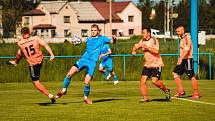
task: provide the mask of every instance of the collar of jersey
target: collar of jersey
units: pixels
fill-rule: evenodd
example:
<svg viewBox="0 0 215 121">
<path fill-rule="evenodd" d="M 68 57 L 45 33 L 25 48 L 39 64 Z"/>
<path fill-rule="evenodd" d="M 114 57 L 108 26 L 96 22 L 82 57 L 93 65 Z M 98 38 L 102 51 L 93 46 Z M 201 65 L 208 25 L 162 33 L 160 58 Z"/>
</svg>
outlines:
<svg viewBox="0 0 215 121">
<path fill-rule="evenodd" d="M 93 37 L 91 35 L 91 38 L 97 38 L 101 35 L 97 35 L 99 36 Z"/>
</svg>

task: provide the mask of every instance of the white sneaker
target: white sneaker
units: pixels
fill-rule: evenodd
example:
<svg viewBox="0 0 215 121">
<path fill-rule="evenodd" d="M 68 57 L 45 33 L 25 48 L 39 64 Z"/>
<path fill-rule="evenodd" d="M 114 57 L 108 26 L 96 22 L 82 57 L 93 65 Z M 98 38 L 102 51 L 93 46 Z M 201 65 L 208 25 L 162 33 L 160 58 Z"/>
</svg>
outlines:
<svg viewBox="0 0 215 121">
<path fill-rule="evenodd" d="M 110 73 L 106 78 L 107 81 L 110 79 L 111 75 Z"/>
<path fill-rule="evenodd" d="M 48 95 L 48 96 L 50 99 L 52 104 L 54 104 L 56 101 L 55 96 L 51 94 Z"/>
<path fill-rule="evenodd" d="M 17 66 L 17 63 L 14 61 L 8 61 L 7 64 L 15 66 Z"/>
<path fill-rule="evenodd" d="M 115 85 L 119 83 L 119 81 L 117 80 L 115 81 L 114 82 Z"/>
</svg>

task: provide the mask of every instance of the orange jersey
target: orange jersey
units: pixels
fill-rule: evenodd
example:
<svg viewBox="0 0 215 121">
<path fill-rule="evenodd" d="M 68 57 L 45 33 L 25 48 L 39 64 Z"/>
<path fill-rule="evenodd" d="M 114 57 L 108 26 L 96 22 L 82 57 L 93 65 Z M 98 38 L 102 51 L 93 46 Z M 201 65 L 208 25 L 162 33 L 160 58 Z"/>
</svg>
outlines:
<svg viewBox="0 0 215 121">
<path fill-rule="evenodd" d="M 32 65 L 40 64 L 42 61 L 44 56 L 43 55 L 41 49 L 40 51 L 41 45 L 41 43 L 45 43 L 38 37 L 29 37 L 31 38 L 23 39 L 23 38 L 18 41 L 18 45 L 21 49 L 25 56 L 29 64 L 29 65 L 33 66 Z"/>
<path fill-rule="evenodd" d="M 142 40 L 138 43 L 134 45 L 138 48 L 142 48 L 143 49 L 144 59 L 145 57 L 145 62 L 144 66 L 149 68 L 154 67 L 160 67 L 164 66 L 162 59 L 160 55 L 160 53 L 156 54 L 149 51 L 150 50 L 145 50 L 143 46 L 144 45 L 149 46 L 147 47 L 153 48 L 159 50 L 159 42 L 156 38 L 152 38 L 152 36 L 150 39 L 146 41 Z"/>
<path fill-rule="evenodd" d="M 180 38 L 180 58 L 182 56 L 185 51 L 189 51 L 188 52 L 185 57 L 184 57 L 181 59 L 193 58 L 192 53 L 193 55 L 192 43 L 191 36 L 189 34 L 185 34 L 183 38 Z"/>
</svg>

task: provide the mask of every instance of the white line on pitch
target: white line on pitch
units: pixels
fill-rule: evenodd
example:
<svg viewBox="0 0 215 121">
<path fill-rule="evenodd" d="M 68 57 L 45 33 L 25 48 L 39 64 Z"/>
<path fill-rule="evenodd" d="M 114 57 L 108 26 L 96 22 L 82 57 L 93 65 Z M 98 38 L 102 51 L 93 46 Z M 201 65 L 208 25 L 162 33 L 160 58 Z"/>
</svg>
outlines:
<svg viewBox="0 0 215 121">
<path fill-rule="evenodd" d="M 199 101 L 193 100 L 182 98 L 171 97 L 173 98 L 171 99 L 175 99 L 187 101 L 197 103 L 210 105 L 214 105 L 215 107 L 215 104 L 214 103 L 210 103 Z"/>
</svg>

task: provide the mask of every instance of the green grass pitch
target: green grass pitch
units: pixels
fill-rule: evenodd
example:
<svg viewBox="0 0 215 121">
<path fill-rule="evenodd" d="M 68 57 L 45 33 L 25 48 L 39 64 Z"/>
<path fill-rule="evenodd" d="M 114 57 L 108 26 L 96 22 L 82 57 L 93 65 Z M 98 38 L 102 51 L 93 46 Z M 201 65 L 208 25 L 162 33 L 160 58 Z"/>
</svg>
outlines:
<svg viewBox="0 0 215 121">
<path fill-rule="evenodd" d="M 146 103 L 138 103 L 141 98 L 139 91 L 139 81 L 121 81 L 119 85 L 115 85 L 110 81 L 91 81 L 91 89 L 90 98 L 95 102 L 91 105 L 87 105 L 83 103 L 83 82 L 79 81 L 73 81 L 69 86 L 67 95 L 57 100 L 56 104 L 51 104 L 48 98 L 43 95 L 30 83 L 0 83 L 0 120 L 5 121 L 9 120 L 14 121 L 60 121 L 121 121 L 215 121 L 215 92 L 214 88 L 215 84 L 215 80 L 200 80 L 199 83 L 200 94 L 203 96 L 200 100 L 193 101 L 189 98 L 192 96 L 192 86 L 191 81 L 187 80 L 183 81 L 186 93 L 185 97 L 181 99 L 173 99 L 169 102 L 164 100 L 165 96 L 161 90 L 151 84 L 149 79 L 148 83 L 148 92 L 149 98 L 153 101 Z M 42 82 L 51 93 L 57 93 L 60 89 L 63 83 L 64 82 Z M 163 81 L 171 90 L 172 96 L 176 91 L 176 84 L 172 79 L 167 81 Z"/>
</svg>

